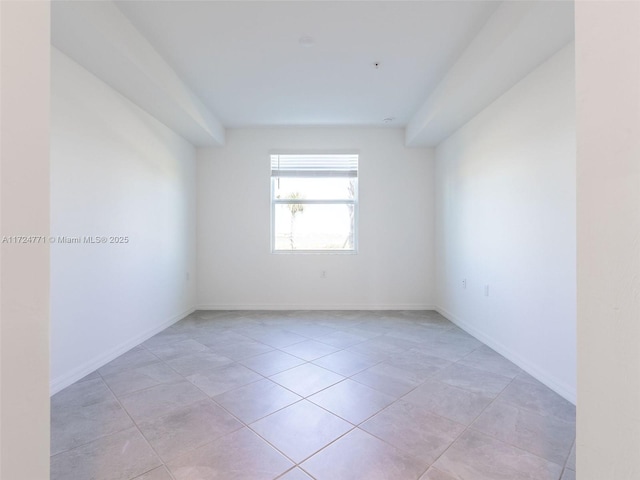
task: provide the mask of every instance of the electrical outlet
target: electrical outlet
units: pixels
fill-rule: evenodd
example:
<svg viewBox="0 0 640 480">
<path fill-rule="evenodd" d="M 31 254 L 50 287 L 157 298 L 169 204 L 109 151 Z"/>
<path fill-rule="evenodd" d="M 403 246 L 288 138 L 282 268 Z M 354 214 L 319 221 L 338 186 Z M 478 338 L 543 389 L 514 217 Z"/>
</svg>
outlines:
<svg viewBox="0 0 640 480">
<path fill-rule="evenodd" d="M 321 270 L 321 278 L 325 278 L 327 277 L 327 273 L 324 269 L 322 272 Z"/>
<path fill-rule="evenodd" d="M 464 279 L 462 281 L 462 288 L 465 289 L 467 288 L 467 281 L 468 280 Z"/>
</svg>

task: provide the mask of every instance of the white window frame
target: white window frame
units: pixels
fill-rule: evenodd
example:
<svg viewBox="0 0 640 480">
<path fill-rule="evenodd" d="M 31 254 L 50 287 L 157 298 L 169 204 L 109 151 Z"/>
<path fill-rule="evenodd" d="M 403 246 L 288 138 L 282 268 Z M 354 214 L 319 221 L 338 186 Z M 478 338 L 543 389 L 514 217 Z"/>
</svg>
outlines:
<svg viewBox="0 0 640 480">
<path fill-rule="evenodd" d="M 271 254 L 323 254 L 354 255 L 358 253 L 359 235 L 359 179 L 359 152 L 347 151 L 320 152 L 316 151 L 310 152 L 285 152 L 279 151 L 270 153 L 271 174 L 270 179 L 270 236 Z M 348 250 L 336 250 L 330 249 L 310 250 L 306 249 L 276 250 L 275 245 L 275 207 L 280 204 L 290 204 L 353 205 L 353 248 Z M 345 176 L 355 178 L 354 199 L 340 199 L 318 200 L 297 199 L 293 200 L 275 198 L 275 192 L 278 176 L 284 176 L 304 178 Z M 309 175 L 290 173 L 275 175 L 274 170 L 274 159 L 278 156 L 305 156 L 310 157 L 355 156 L 356 167 L 354 175 L 352 170 L 346 175 L 345 170 L 326 168 L 321 172 L 309 170 Z"/>
</svg>

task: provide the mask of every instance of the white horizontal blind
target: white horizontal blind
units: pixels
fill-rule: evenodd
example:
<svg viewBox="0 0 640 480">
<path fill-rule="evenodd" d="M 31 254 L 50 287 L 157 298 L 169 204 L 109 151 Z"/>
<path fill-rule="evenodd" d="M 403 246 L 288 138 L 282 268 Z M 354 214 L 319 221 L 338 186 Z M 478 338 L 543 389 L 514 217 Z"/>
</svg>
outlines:
<svg viewBox="0 0 640 480">
<path fill-rule="evenodd" d="M 271 177 L 357 177 L 358 167 L 358 154 L 353 154 L 273 154 L 271 157 Z"/>
</svg>

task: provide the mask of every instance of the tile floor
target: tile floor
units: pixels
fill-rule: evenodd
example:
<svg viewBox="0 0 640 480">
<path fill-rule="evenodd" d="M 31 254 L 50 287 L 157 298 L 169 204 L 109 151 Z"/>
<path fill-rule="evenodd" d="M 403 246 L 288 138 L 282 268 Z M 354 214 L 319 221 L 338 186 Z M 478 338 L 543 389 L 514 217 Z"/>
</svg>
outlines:
<svg viewBox="0 0 640 480">
<path fill-rule="evenodd" d="M 364 480 L 575 480 L 575 407 L 434 311 L 375 312 L 200 312 L 193 314 L 52 397 L 51 480 L 273 480 Z"/>
</svg>

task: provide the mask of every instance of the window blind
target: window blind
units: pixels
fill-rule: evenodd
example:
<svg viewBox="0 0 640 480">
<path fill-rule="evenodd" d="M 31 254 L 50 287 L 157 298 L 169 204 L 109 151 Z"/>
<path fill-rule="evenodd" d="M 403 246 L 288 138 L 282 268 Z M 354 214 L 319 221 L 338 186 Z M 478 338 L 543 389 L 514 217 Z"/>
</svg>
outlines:
<svg viewBox="0 0 640 480">
<path fill-rule="evenodd" d="M 271 157 L 271 177 L 357 177 L 358 169 L 358 154 L 310 154 L 306 155 L 294 154 L 273 154 Z"/>
</svg>

